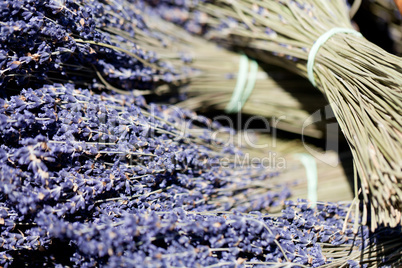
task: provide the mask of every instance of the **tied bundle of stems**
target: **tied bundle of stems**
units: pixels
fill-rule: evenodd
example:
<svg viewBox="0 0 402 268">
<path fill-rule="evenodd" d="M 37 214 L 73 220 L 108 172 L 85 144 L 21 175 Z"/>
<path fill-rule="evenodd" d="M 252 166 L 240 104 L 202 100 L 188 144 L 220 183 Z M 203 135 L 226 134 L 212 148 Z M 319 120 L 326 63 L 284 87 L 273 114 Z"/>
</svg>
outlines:
<svg viewBox="0 0 402 268">
<path fill-rule="evenodd" d="M 200 71 L 199 75 L 191 77 L 188 81 L 188 86 L 179 88 L 179 92 L 186 94 L 185 100 L 178 103 L 179 107 L 206 112 L 212 109 L 231 113 L 240 111 L 245 114 L 256 115 L 272 119 L 276 128 L 287 131 L 317 138 L 323 138 L 325 131 L 325 125 L 314 121 L 310 115 L 326 105 L 326 101 L 322 94 L 316 92 L 309 82 L 297 75 L 288 72 L 287 70 L 266 64 L 253 70 L 253 64 L 258 65 L 255 61 L 237 53 L 226 50 L 202 38 L 190 34 L 180 27 L 154 16 L 143 16 L 148 26 L 155 32 L 167 34 L 168 38 L 164 38 L 166 46 L 157 50 L 158 55 L 164 58 L 169 58 L 169 54 L 185 54 L 187 58 L 191 59 L 191 67 Z M 231 108 L 229 104 L 233 97 L 233 91 L 239 86 L 241 78 L 245 78 L 243 87 L 252 84 L 252 93 L 245 99 L 239 99 Z M 151 44 L 141 44 L 141 46 L 151 50 Z M 265 98 L 268 94 L 271 98 Z M 170 38 L 170 42 L 166 42 Z"/>
<path fill-rule="evenodd" d="M 350 21 L 348 7 L 344 0 L 328 1 L 295 1 L 291 0 L 277 1 L 242 0 L 238 1 L 215 1 L 199 2 L 195 5 L 186 1 L 186 9 L 204 14 L 202 21 L 194 22 L 202 25 L 206 37 L 229 47 L 237 49 L 261 61 L 278 65 L 286 68 L 293 72 L 309 78 L 326 97 L 350 146 L 354 159 L 355 167 L 360 177 L 364 204 L 363 211 L 364 225 L 370 220 L 372 231 L 381 225 L 394 227 L 401 223 L 402 195 L 402 173 L 401 169 L 402 149 L 402 118 L 401 114 L 402 100 L 402 76 L 401 59 L 382 50 L 354 31 Z M 338 31 L 317 47 L 317 55 L 310 55 L 313 46 L 322 35 L 331 31 Z M 307 66 L 309 57 L 311 66 Z"/>
</svg>

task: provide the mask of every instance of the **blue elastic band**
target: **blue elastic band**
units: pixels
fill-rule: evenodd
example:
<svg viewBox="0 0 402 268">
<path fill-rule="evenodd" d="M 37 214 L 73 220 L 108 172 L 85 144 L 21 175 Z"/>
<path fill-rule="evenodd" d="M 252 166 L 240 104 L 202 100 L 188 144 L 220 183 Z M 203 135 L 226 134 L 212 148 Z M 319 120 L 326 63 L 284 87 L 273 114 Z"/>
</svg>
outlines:
<svg viewBox="0 0 402 268">
<path fill-rule="evenodd" d="M 333 28 L 320 36 L 316 41 L 312 47 L 309 53 L 307 65 L 307 68 L 308 78 L 313 85 L 316 86 L 316 84 L 313 71 L 315 58 L 320 47 L 330 38 L 334 35 L 338 33 L 348 33 L 353 34 L 357 36 L 361 36 L 363 35 L 359 32 L 355 30 L 347 28 L 342 28 L 336 27 L 338 28 Z"/>
<path fill-rule="evenodd" d="M 250 60 L 250 70 L 249 67 L 249 60 L 247 56 L 241 54 L 240 59 L 238 77 L 237 81 L 232 97 L 225 110 L 228 113 L 235 113 L 241 110 L 244 105 L 252 92 L 254 88 L 257 76 L 258 68 L 258 63 L 254 60 Z"/>
<path fill-rule="evenodd" d="M 312 204 L 313 209 L 314 208 L 317 202 L 317 192 L 318 178 L 316 161 L 312 155 L 304 153 L 299 153 L 301 154 L 295 154 L 295 158 L 296 156 L 302 163 L 306 170 L 306 174 L 308 186 L 308 200 L 310 200 Z"/>
</svg>

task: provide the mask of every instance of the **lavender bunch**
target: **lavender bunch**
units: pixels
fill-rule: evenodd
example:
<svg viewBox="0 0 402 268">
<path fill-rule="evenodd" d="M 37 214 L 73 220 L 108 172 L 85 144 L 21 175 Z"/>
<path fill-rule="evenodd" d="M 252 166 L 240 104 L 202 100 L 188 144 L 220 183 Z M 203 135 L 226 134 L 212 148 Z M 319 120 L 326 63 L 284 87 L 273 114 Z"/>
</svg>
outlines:
<svg viewBox="0 0 402 268">
<path fill-rule="evenodd" d="M 357 237 L 353 230 L 353 218 L 347 219 L 347 206 L 319 203 L 314 211 L 306 201 L 285 203 L 290 194 L 291 183 L 295 181 L 294 174 L 289 177 L 282 171 L 248 163 L 239 166 L 232 160 L 242 152 L 237 148 L 226 144 L 212 135 L 212 130 L 229 131 L 188 110 L 147 104 L 142 97 L 103 94 L 97 95 L 69 84 L 54 84 L 35 90 L 29 89 L 0 102 L 0 197 L 1 265 L 22 265 L 27 262 L 39 265 L 57 265 L 99 267 L 134 266 L 139 262 L 151 268 L 156 265 L 169 266 L 219 265 L 226 267 L 270 264 L 281 267 L 290 261 L 294 265 L 315 266 L 326 264 L 335 267 L 351 258 L 356 265 L 369 242 L 368 229 L 362 226 Z M 283 213 L 266 215 L 249 211 L 273 211 L 286 205 Z M 368 251 L 366 261 L 374 261 L 372 252 Z M 219 161 L 227 158 L 225 166 Z"/>
<path fill-rule="evenodd" d="M 113 90 L 127 95 L 131 90 L 136 94 L 144 94 L 157 93 L 165 101 L 187 98 L 192 98 L 181 106 L 191 108 L 211 107 L 221 109 L 230 99 L 231 93 L 236 85 L 239 60 L 239 55 L 220 48 L 213 44 L 189 34 L 185 30 L 161 20 L 155 11 L 144 5 L 143 1 L 130 1 L 123 0 L 107 2 L 95 1 L 38 2 L 10 1 L 3 4 L 5 10 L 1 17 L 5 43 L 0 46 L 2 79 L 1 88 L 17 92 L 27 86 L 37 88 L 44 84 L 72 81 L 76 84 L 93 90 Z M 294 115 L 283 120 L 277 127 L 300 134 L 304 122 L 315 107 L 323 107 L 325 102 L 321 95 L 307 94 L 297 94 L 293 96 L 283 90 L 293 91 L 300 88 L 301 84 L 281 83 L 289 80 L 289 75 L 282 76 L 283 71 L 273 70 L 268 77 L 260 68 L 254 89 L 254 93 L 243 109 L 244 113 L 254 113 L 257 105 L 269 105 L 272 109 L 265 109 L 262 115 L 271 118 L 277 118 L 288 112 Z M 304 134 L 316 137 L 323 137 L 323 126 L 312 124 L 304 129 Z M 279 102 L 260 103 L 260 91 L 263 95 L 268 87 L 270 93 Z M 311 103 L 317 104 L 308 111 L 304 110 L 299 100 L 314 97 Z M 217 92 L 226 91 L 224 95 L 216 96 Z M 306 82 L 303 87 L 310 88 Z M 291 75 L 291 79 L 300 80 Z M 139 10 L 144 11 L 140 16 Z"/>
<path fill-rule="evenodd" d="M 34 221 L 29 224 L 18 221 L 12 223 L 13 228 L 24 232 L 2 231 L 3 250 L 4 248 L 2 264 L 32 262 L 33 260 L 39 265 L 68 265 L 74 267 L 110 267 L 135 266 L 140 262 L 142 267 L 168 266 L 192 267 L 197 265 L 205 267 L 257 267 L 261 266 L 284 267 L 337 267 L 344 265 L 351 267 L 367 267 L 367 264 L 376 263 L 377 258 L 381 255 L 383 264 L 391 263 L 396 264 L 400 253 L 400 230 L 386 230 L 371 236 L 366 226 L 360 226 L 357 235 L 353 233 L 351 224 L 344 226 L 347 216 L 347 205 L 331 203 L 327 204 L 320 203 L 316 209 L 311 209 L 305 201 L 294 202 L 288 202 L 284 211 L 279 215 L 267 215 L 259 213 L 247 213 L 220 211 L 188 211 L 178 208 L 168 211 L 154 211 L 150 209 L 138 209 L 129 202 L 121 201 L 112 201 L 101 204 L 94 213 L 81 214 L 81 220 L 73 220 L 57 216 L 57 212 L 48 209 L 40 211 Z M 2 217 L 13 217 L 14 211 L 2 206 Z M 57 255 L 54 246 L 63 250 L 64 256 Z"/>
<path fill-rule="evenodd" d="M 2 236 L 3 264 L 28 258 L 38 250 L 46 249 L 52 252 L 52 246 L 63 237 L 40 232 L 61 225 L 56 221 L 68 221 L 75 225 L 92 220 L 97 224 L 100 210 L 104 208 L 106 215 L 114 204 L 123 204 L 133 209 L 165 212 L 177 208 L 189 211 L 229 210 L 233 208 L 243 211 L 266 209 L 282 206 L 283 202 L 290 194 L 288 187 L 284 184 L 285 177 L 277 176 L 277 170 L 268 170 L 264 167 L 257 168 L 246 163 L 240 166 L 231 161 L 239 150 L 230 146 L 223 146 L 223 142 L 212 138 L 212 130 L 194 127 L 189 124 L 212 124 L 207 119 L 185 110 L 147 105 L 141 97 L 136 98 L 120 95 L 95 95 L 88 90 L 75 89 L 73 85 L 53 84 L 37 90 L 28 89 L 9 99 L 1 99 L 0 158 L 1 170 L 0 174 L 1 230 Z M 223 157 L 229 161 L 225 168 L 219 162 Z M 46 217 L 56 217 L 50 221 Z"/>
<path fill-rule="evenodd" d="M 40 189 L 56 178 L 63 178 L 79 176 L 84 180 L 87 175 L 95 174 L 105 179 L 108 184 L 95 191 L 106 195 L 102 198 L 119 198 L 119 193 L 113 191 L 120 188 L 137 197 L 150 194 L 161 187 L 166 190 L 170 189 L 169 185 L 176 180 L 179 185 L 191 189 L 199 187 L 199 191 L 217 197 L 216 204 L 220 198 L 225 198 L 227 206 L 230 202 L 234 208 L 242 202 L 231 195 L 227 197 L 231 190 L 244 186 L 239 195 L 253 196 L 252 188 L 263 189 L 265 203 L 260 204 L 266 207 L 281 205 L 281 201 L 289 196 L 289 191 L 284 183 L 285 178 L 271 178 L 281 170 L 273 166 L 268 170 L 263 166 L 253 168 L 248 162 L 237 163 L 234 157 L 241 157 L 242 153 L 239 149 L 213 137 L 215 131 L 227 131 L 203 117 L 185 110 L 146 104 L 143 99 L 119 95 L 95 95 L 86 90 L 79 90 L 70 85 L 55 84 L 36 90 L 24 90 L 21 95 L 12 97 L 8 100 L 2 100 L 1 129 L 0 139 L 4 164 L 18 167 L 27 172 L 32 173 L 32 181 L 41 181 Z M 3 177 L 4 185 L 16 183 L 14 178 Z M 210 205 L 204 202 L 204 196 L 197 193 L 196 203 Z M 29 195 L 39 191 L 23 187 L 23 192 Z M 245 203 L 243 208 L 252 209 L 252 205 Z M 90 200 L 94 193 L 87 188 Z M 256 179 L 255 186 L 247 184 Z M 264 181 L 273 181 L 263 187 Z M 269 194 L 269 188 L 277 192 Z M 20 200 L 16 197 L 15 202 L 21 204 Z M 194 125 L 200 125 L 204 124 L 203 129 Z M 167 191 L 166 196 L 174 196 Z M 59 184 L 56 192 L 60 193 Z"/>
<path fill-rule="evenodd" d="M 177 18 L 177 22 L 190 30 L 197 29 L 199 33 L 226 46 L 239 50 L 261 61 L 285 67 L 293 72 L 309 78 L 324 93 L 330 104 L 353 153 L 362 188 L 362 198 L 366 205 L 364 209 L 364 219 L 372 218 L 371 226 L 373 230 L 380 224 L 395 226 L 401 223 L 402 192 L 400 187 L 402 150 L 400 136 L 402 131 L 400 107 L 402 106 L 401 92 L 402 76 L 399 58 L 384 51 L 362 37 L 353 34 L 339 33 L 333 36 L 319 49 L 312 71 L 308 76 L 307 63 L 311 47 L 321 35 L 336 27 L 353 30 L 348 13 L 348 7 L 344 0 L 332 1 L 288 1 L 152 1 L 163 9 L 178 11 L 164 15 Z"/>
<path fill-rule="evenodd" d="M 144 99 L 120 95 L 96 95 L 87 90 L 75 89 L 73 85 L 54 84 L 35 90 L 23 90 L 21 94 L 0 101 L 0 171 L 1 232 L 2 238 L 3 264 L 18 260 L 39 250 L 47 249 L 52 252 L 52 245 L 57 243 L 59 237 L 40 233 L 46 226 L 39 227 L 43 213 L 77 224 L 87 217 L 97 222 L 95 215 L 99 215 L 99 207 L 109 211 L 111 203 L 122 203 L 139 210 L 168 211 L 178 207 L 187 211 L 229 210 L 235 207 L 243 212 L 254 209 L 282 207 L 284 200 L 289 197 L 290 191 L 284 183 L 285 176 L 277 176 L 279 170 L 251 167 L 250 163 L 236 164 L 233 160 L 238 149 L 213 138 L 212 130 L 191 125 L 213 124 L 207 119 L 185 110 L 145 104 Z M 220 159 L 227 159 L 225 167 L 220 163 Z M 228 131 L 215 124 L 213 128 Z M 27 227 L 27 233 L 20 230 Z"/>
<path fill-rule="evenodd" d="M 140 89 L 152 90 L 159 86 L 183 79 L 185 75 L 179 72 L 185 70 L 174 69 L 171 63 L 164 62 L 152 49 L 148 50 L 141 48 L 138 40 L 142 39 L 152 43 L 155 48 L 164 45 L 160 37 L 150 31 L 144 21 L 137 6 L 132 5 L 128 7 L 120 5 L 110 5 L 97 1 L 26 1 L 19 0 L 1 2 L 0 23 L 1 31 L 0 56 L 0 89 L 18 91 L 27 86 L 38 88 L 45 84 L 72 82 L 91 89 L 112 89 L 116 91 Z M 178 56 L 181 65 L 185 65 L 182 59 Z"/>
</svg>

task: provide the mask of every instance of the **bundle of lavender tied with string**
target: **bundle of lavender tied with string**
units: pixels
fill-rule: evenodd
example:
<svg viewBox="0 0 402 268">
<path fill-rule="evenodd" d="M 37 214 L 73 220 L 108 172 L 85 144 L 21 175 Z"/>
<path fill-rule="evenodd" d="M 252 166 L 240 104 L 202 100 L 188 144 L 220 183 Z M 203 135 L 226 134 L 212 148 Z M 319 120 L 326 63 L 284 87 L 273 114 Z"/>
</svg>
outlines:
<svg viewBox="0 0 402 268">
<path fill-rule="evenodd" d="M 218 110 L 225 110 L 230 113 L 241 111 L 248 114 L 262 116 L 275 119 L 281 118 L 276 125 L 277 128 L 318 138 L 324 137 L 325 128 L 317 122 L 311 122 L 310 114 L 326 105 L 326 101 L 321 94 L 316 94 L 313 88 L 300 77 L 280 68 L 270 65 L 259 67 L 256 61 L 222 48 L 197 36 L 191 35 L 183 29 L 171 23 L 164 21 L 158 16 L 159 11 L 152 10 L 141 1 L 132 1 L 122 0 L 123 6 L 128 8 L 140 6 L 144 12 L 143 16 L 147 26 L 161 37 L 165 46 L 156 48 L 154 44 L 143 42 L 142 38 L 137 40 L 141 47 L 155 51 L 163 58 L 168 59 L 172 58 L 179 54 L 186 56 L 188 66 L 198 71 L 197 75 L 187 77 L 186 82 L 175 88 L 183 95 L 184 101 L 177 105 L 195 110 L 207 111 L 211 108 Z M 247 87 L 253 90 L 239 98 L 241 105 L 234 100 L 232 95 L 233 89 Z M 261 98 L 260 94 L 271 94 L 272 99 Z M 176 69 L 180 69 L 178 65 L 174 65 Z M 268 107 L 263 111 L 260 107 Z M 309 102 L 308 108 L 305 102 Z"/>
<path fill-rule="evenodd" d="M 276 64 L 308 78 L 327 98 L 353 153 L 355 166 L 360 178 L 362 190 L 361 194 L 365 204 L 363 211 L 364 224 L 370 219 L 371 229 L 376 229 L 378 225 L 395 226 L 401 223 L 402 192 L 401 181 L 402 175 L 401 171 L 402 147 L 401 139 L 402 125 L 401 109 L 402 105 L 401 87 L 402 83 L 402 71 L 400 58 L 390 54 L 366 40 L 361 34 L 354 30 L 350 22 L 348 6 L 344 0 L 330 1 L 240 1 L 151 1 L 158 4 L 161 10 L 178 9 L 187 14 L 176 21 L 189 29 L 200 29 L 202 35 L 223 45 L 243 52 L 252 57 L 264 62 Z"/>
<path fill-rule="evenodd" d="M 107 94 L 98 95 L 70 84 L 52 84 L 36 90 L 23 90 L 20 95 L 0 100 L 0 243 L 0 266 L 21 266 L 32 262 L 34 266 L 109 267 L 134 266 L 140 262 L 144 267 L 164 266 L 245 267 L 268 265 L 275 267 L 293 266 L 308 267 L 338 267 L 345 264 L 354 267 L 364 263 L 375 264 L 380 257 L 384 263 L 394 263 L 398 261 L 394 252 L 400 252 L 400 241 L 392 237 L 401 233 L 397 230 L 386 229 L 372 236 L 366 226 L 359 226 L 357 235 L 353 231 L 355 222 L 350 210 L 350 202 L 329 203 L 317 202 L 314 207 L 307 200 L 287 201 L 295 174 L 247 163 L 240 165 L 230 161 L 224 166 L 219 163 L 222 158 L 231 160 L 242 152 L 236 146 L 224 146 L 224 141 L 213 138 L 211 130 L 226 131 L 217 124 L 186 110 L 145 103 L 143 97 Z M 280 214 L 270 210 L 276 207 L 285 208 Z M 212 129 L 192 125 L 213 124 Z"/>
</svg>

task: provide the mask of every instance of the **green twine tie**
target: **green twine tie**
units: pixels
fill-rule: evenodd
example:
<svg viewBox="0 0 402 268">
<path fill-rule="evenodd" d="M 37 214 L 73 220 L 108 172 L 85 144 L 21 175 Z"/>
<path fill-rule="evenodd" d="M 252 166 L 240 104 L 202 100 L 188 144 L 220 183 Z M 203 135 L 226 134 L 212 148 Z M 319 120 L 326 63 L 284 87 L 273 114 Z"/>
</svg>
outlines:
<svg viewBox="0 0 402 268">
<path fill-rule="evenodd" d="M 353 34 L 357 36 L 361 36 L 363 35 L 359 32 L 353 29 L 336 27 L 337 28 L 333 28 L 320 36 L 316 41 L 312 47 L 309 53 L 308 57 L 307 68 L 308 78 L 313 85 L 316 86 L 316 84 L 313 72 L 315 58 L 321 46 L 325 44 L 326 41 L 334 35 L 338 33 L 348 33 Z"/>
<path fill-rule="evenodd" d="M 250 60 L 250 69 L 249 66 L 249 60 L 247 56 L 241 54 L 239 65 L 238 77 L 234 91 L 230 101 L 227 105 L 225 111 L 228 113 L 235 113 L 240 111 L 246 102 L 254 88 L 257 76 L 258 68 L 258 63 L 254 60 Z"/>
</svg>

